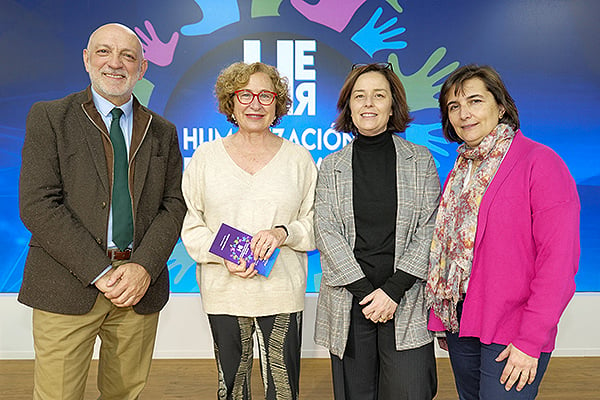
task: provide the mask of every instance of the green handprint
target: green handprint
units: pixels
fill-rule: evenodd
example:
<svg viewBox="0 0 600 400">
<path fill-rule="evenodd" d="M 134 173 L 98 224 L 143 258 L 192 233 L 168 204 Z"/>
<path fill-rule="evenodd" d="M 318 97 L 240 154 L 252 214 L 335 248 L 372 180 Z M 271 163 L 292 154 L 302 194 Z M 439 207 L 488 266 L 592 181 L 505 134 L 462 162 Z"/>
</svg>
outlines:
<svg viewBox="0 0 600 400">
<path fill-rule="evenodd" d="M 254 18 L 268 16 L 280 16 L 278 9 L 283 0 L 253 0 L 251 7 L 251 17 Z"/>
<path fill-rule="evenodd" d="M 417 111 L 422 109 L 438 107 L 438 101 L 434 96 L 439 93 L 442 83 L 436 85 L 436 83 L 447 76 L 459 66 L 459 62 L 456 61 L 446 66 L 437 72 L 432 74 L 433 70 L 446 53 L 446 48 L 440 47 L 432 53 L 424 65 L 415 73 L 411 75 L 404 75 L 399 66 L 397 55 L 393 53 L 389 55 L 388 62 L 393 65 L 393 69 L 401 80 L 406 90 L 408 105 L 412 112 Z"/>
<path fill-rule="evenodd" d="M 398 13 L 402 13 L 403 11 L 402 7 L 399 4 L 398 0 L 387 0 L 387 1 Z"/>
<path fill-rule="evenodd" d="M 153 83 L 145 78 L 137 82 L 134 88 L 133 92 L 136 97 L 141 104 L 147 107 L 149 103 L 152 93 L 155 87 Z"/>
</svg>

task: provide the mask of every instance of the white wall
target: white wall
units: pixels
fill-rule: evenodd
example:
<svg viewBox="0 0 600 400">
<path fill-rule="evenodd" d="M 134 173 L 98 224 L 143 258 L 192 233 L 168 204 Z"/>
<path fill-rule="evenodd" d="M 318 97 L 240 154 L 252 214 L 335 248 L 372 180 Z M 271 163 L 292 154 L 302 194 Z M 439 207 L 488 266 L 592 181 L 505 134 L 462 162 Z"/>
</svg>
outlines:
<svg viewBox="0 0 600 400">
<path fill-rule="evenodd" d="M 203 312 L 199 295 L 190 295 L 174 294 L 161 314 L 155 353 L 155 358 L 213 358 L 212 342 L 206 316 Z M 600 319 L 598 311 L 600 307 L 600 293 L 578 293 L 572 300 L 560 322 L 555 356 L 600 356 L 600 341 L 597 340 L 600 329 Z M 15 294 L 1 294 L 0 299 L 0 359 L 30 359 L 34 357 L 31 329 L 31 310 L 17 302 Z M 304 331 L 302 357 L 328 357 L 328 352 L 323 348 L 314 344 L 312 339 L 317 295 L 307 293 L 304 320 Z M 446 353 L 438 350 L 438 356 L 446 356 Z"/>
</svg>

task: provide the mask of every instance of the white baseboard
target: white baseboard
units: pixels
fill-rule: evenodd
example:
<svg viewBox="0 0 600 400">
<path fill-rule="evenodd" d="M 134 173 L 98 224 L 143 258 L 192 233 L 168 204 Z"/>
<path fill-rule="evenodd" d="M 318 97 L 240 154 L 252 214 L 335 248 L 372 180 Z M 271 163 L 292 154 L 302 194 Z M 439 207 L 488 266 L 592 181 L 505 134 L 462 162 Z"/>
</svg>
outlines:
<svg viewBox="0 0 600 400">
<path fill-rule="evenodd" d="M 173 294 L 169 302 L 161 314 L 154 357 L 158 359 L 177 359 L 212 358 L 214 352 L 207 318 L 202 309 L 200 296 L 196 294 Z M 597 337 L 600 330 L 600 319 L 595 317 L 600 306 L 600 293 L 577 293 L 569 305 L 560 323 L 556 349 L 552 355 L 560 357 L 600 357 L 600 349 Z M 0 359 L 33 359 L 34 355 L 31 331 L 31 309 L 17 302 L 15 294 L 0 294 L 0 311 L 3 321 L 0 325 Z M 302 358 L 326 358 L 330 355 L 327 350 L 313 343 L 313 332 L 317 294 L 307 294 L 303 326 L 303 341 Z M 436 356 L 441 357 L 448 357 L 446 352 L 436 349 Z"/>
</svg>

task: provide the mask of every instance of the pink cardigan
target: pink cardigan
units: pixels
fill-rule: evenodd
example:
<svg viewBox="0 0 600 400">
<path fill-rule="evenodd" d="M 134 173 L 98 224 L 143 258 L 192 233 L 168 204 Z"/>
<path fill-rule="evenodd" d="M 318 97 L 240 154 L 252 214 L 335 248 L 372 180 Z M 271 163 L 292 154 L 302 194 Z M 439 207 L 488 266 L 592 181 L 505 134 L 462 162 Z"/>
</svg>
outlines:
<svg viewBox="0 0 600 400">
<path fill-rule="evenodd" d="M 464 301 L 459 336 L 478 337 L 482 343 L 512 344 L 529 355 L 538 358 L 541 352 L 549 352 L 554 349 L 559 319 L 575 291 L 574 278 L 578 268 L 580 250 L 579 237 L 579 200 L 575 183 L 564 163 L 554 151 L 525 137 L 519 129 L 506 156 L 484 196 L 480 207 L 471 276 Z M 440 320 L 431 313 L 428 328 L 433 331 L 445 330 Z"/>
</svg>

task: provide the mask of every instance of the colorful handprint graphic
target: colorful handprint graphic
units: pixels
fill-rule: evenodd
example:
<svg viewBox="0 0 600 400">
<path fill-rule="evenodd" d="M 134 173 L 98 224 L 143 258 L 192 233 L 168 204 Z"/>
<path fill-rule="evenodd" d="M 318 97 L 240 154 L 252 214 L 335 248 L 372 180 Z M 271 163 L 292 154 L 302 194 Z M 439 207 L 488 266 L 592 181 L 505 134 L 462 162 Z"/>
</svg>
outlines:
<svg viewBox="0 0 600 400">
<path fill-rule="evenodd" d="M 406 90 L 408 103 L 411 111 L 416 111 L 428 108 L 438 108 L 438 103 L 435 97 L 439 92 L 442 85 L 441 81 L 459 66 L 459 62 L 453 62 L 434 73 L 431 73 L 447 52 L 444 47 L 440 47 L 432 53 L 426 62 L 418 71 L 411 75 L 404 75 L 400 67 L 397 55 L 392 53 L 388 58 L 388 62 L 392 65 L 393 69 L 401 80 Z M 437 81 L 441 83 L 436 85 Z"/>
<path fill-rule="evenodd" d="M 193 24 L 183 26 L 181 29 L 181 34 L 188 36 L 197 36 L 210 34 L 221 28 L 239 21 L 240 19 L 240 12 L 237 0 L 221 0 L 217 1 L 211 0 L 194 0 L 200 9 L 202 16 L 201 20 Z"/>
<path fill-rule="evenodd" d="M 171 64 L 179 38 L 179 32 L 174 32 L 169 41 L 165 43 L 160 40 L 151 22 L 147 20 L 143 23 L 149 35 L 148 37 L 140 28 L 136 27 L 134 29 L 136 33 L 140 38 L 142 43 L 142 47 L 144 51 L 144 57 L 150 62 L 163 67 Z"/>
<path fill-rule="evenodd" d="M 380 50 L 387 49 L 404 49 L 407 45 L 406 41 L 394 40 L 387 41 L 405 32 L 407 28 L 401 27 L 395 29 L 389 30 L 399 19 L 395 16 L 376 28 L 376 24 L 383 13 L 383 9 L 379 7 L 364 26 L 359 31 L 355 33 L 352 39 L 359 46 L 372 58 L 374 53 Z"/>
<path fill-rule="evenodd" d="M 352 18 L 356 11 L 366 0 L 346 0 L 342 3 L 338 0 L 321 0 L 316 4 L 310 4 L 303 0 L 291 0 L 291 4 L 295 8 L 308 19 L 330 28 L 338 32 L 342 32 Z"/>
</svg>

